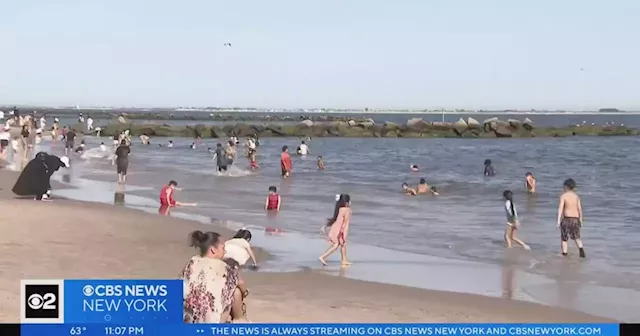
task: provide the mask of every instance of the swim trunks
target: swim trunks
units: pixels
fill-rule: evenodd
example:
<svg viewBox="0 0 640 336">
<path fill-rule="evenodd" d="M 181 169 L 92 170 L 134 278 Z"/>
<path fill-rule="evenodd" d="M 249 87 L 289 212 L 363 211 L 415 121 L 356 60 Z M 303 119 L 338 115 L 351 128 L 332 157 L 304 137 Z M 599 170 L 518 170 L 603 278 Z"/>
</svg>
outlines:
<svg viewBox="0 0 640 336">
<path fill-rule="evenodd" d="M 73 149 L 74 146 L 74 142 L 72 141 L 67 141 L 65 145 L 65 147 L 69 149 Z"/>
<path fill-rule="evenodd" d="M 116 161 L 117 170 L 117 174 L 127 175 L 128 166 L 129 162 L 128 163 L 128 158 L 118 158 Z"/>
<path fill-rule="evenodd" d="M 580 239 L 581 222 L 578 218 L 570 217 L 564 217 L 561 222 L 560 225 L 561 236 L 561 240 L 566 242 L 570 238 L 573 240 Z"/>
</svg>

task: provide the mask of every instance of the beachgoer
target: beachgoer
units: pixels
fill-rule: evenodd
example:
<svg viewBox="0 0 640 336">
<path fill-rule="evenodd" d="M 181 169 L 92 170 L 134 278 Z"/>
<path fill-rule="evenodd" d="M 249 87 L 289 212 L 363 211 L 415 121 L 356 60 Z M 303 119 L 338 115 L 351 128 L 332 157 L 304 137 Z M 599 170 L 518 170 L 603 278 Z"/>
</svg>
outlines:
<svg viewBox="0 0 640 336">
<path fill-rule="evenodd" d="M 0 156 L 2 159 L 6 159 L 6 155 L 7 149 L 9 146 L 11 138 L 10 130 L 10 126 L 5 125 L 3 128 L 2 132 L 0 134 Z"/>
<path fill-rule="evenodd" d="M 410 186 L 406 183 L 403 183 L 402 186 L 403 191 L 405 195 L 415 196 L 419 194 L 418 193 L 416 190 L 416 189 L 409 187 Z"/>
<path fill-rule="evenodd" d="M 37 200 L 41 200 L 45 198 L 50 188 L 50 177 L 59 167 L 48 166 L 47 161 L 55 159 L 65 167 L 69 167 L 69 160 L 65 157 L 60 158 L 52 156 L 50 159 L 47 158 L 48 154 L 44 152 L 41 152 L 36 154 L 34 159 L 29 162 L 22 171 L 15 184 L 12 190 L 16 195 L 23 196 L 33 196 Z"/>
<path fill-rule="evenodd" d="M 227 165 L 227 160 L 226 153 L 222 146 L 222 144 L 218 143 L 216 145 L 215 155 L 214 153 L 213 159 L 216 161 L 217 172 L 223 172 L 227 171 L 228 166 Z"/>
<path fill-rule="evenodd" d="M 492 161 L 490 159 L 486 159 L 484 162 L 484 176 L 495 176 L 495 171 L 492 165 Z"/>
<path fill-rule="evenodd" d="M 240 271 L 240 267 L 239 263 L 235 260 L 230 258 L 225 257 L 223 260 L 226 264 L 237 272 L 238 280 L 237 290 L 241 293 L 241 297 L 237 295 L 238 291 L 234 291 L 234 303 L 231 308 L 228 320 L 225 322 L 232 323 L 250 323 L 247 317 L 247 312 L 246 305 L 244 299 L 249 295 L 249 291 L 243 278 Z M 239 302 L 242 302 L 240 306 Z M 225 244 L 225 249 L 227 248 Z"/>
<path fill-rule="evenodd" d="M 282 177 L 286 178 L 290 176 L 292 169 L 292 163 L 290 154 L 288 152 L 288 145 L 287 147 L 286 145 L 282 147 L 282 152 L 280 158 L 281 167 L 281 171 Z"/>
<path fill-rule="evenodd" d="M 236 154 L 234 147 L 236 143 L 232 141 L 229 141 L 225 149 L 226 156 L 227 160 L 227 166 L 229 167 L 232 165 L 235 158 Z"/>
<path fill-rule="evenodd" d="M 418 195 L 419 194 L 425 194 L 430 191 L 428 184 L 426 183 L 426 179 L 422 178 L 419 180 L 419 184 L 416 189 Z"/>
<path fill-rule="evenodd" d="M 46 154 L 44 161 L 47 168 L 48 181 L 47 192 L 43 195 L 43 199 L 47 199 L 51 193 L 51 187 L 50 180 L 53 174 L 61 168 L 70 168 L 70 159 L 66 156 L 59 157 L 54 155 Z"/>
<path fill-rule="evenodd" d="M 581 229 L 583 225 L 583 213 L 580 198 L 575 191 L 576 185 L 575 181 L 572 179 L 568 179 L 564 181 L 564 191 L 560 198 L 558 210 L 557 223 L 557 228 L 560 228 L 561 234 L 561 249 L 563 256 L 566 256 L 568 252 L 568 245 L 567 243 L 570 237 L 573 241 L 574 240 L 579 250 L 579 256 L 584 259 L 586 256 L 581 238 Z"/>
<path fill-rule="evenodd" d="M 525 176 L 525 186 L 528 192 L 531 193 L 535 193 L 536 191 L 536 181 L 534 177 L 531 172 L 527 172 Z"/>
<path fill-rule="evenodd" d="M 431 193 L 436 196 L 439 196 L 439 194 L 438 190 L 436 186 L 431 186 L 430 189 Z"/>
<path fill-rule="evenodd" d="M 87 131 L 90 132 L 94 129 L 93 124 L 94 121 L 93 120 L 90 116 L 87 116 L 86 125 L 87 127 Z"/>
<path fill-rule="evenodd" d="M 418 165 L 414 164 L 410 165 L 410 170 L 414 172 L 417 172 L 419 169 Z"/>
<path fill-rule="evenodd" d="M 147 145 L 149 144 L 149 139 L 151 138 L 145 134 L 141 134 L 139 137 L 140 140 L 142 144 Z"/>
<path fill-rule="evenodd" d="M 169 148 L 173 148 L 174 146 L 174 145 L 172 140 L 169 140 L 167 146 Z"/>
<path fill-rule="evenodd" d="M 126 183 L 126 177 L 128 169 L 129 161 L 128 157 L 131 152 L 130 147 L 125 140 L 122 140 L 120 145 L 115 152 L 117 173 L 118 175 L 118 183 Z"/>
<path fill-rule="evenodd" d="M 85 120 L 82 113 L 79 113 L 78 116 L 78 123 L 84 123 Z"/>
<path fill-rule="evenodd" d="M 253 262 L 253 266 L 254 268 L 258 266 L 256 258 L 254 253 L 251 247 L 250 243 L 252 235 L 250 231 L 245 229 L 240 229 L 234 236 L 233 238 L 225 242 L 225 250 L 226 252 L 224 256 L 225 260 L 227 258 L 235 260 L 239 266 L 244 266 L 250 258 Z"/>
<path fill-rule="evenodd" d="M 105 152 L 107 151 L 107 148 L 105 144 L 103 143 L 105 142 L 101 142 L 100 146 L 99 147 L 100 151 Z"/>
<path fill-rule="evenodd" d="M 329 221 L 327 225 L 330 227 L 329 231 L 327 235 L 331 245 L 319 258 L 322 264 L 326 266 L 326 258 L 339 248 L 341 253 L 341 265 L 344 267 L 352 264 L 348 261 L 347 254 L 347 250 L 346 246 L 347 242 L 347 238 L 350 226 L 351 211 L 350 206 L 350 196 L 347 194 L 342 194 L 336 203 L 333 217 Z"/>
<path fill-rule="evenodd" d="M 197 203 L 184 203 L 176 201 L 173 196 L 178 184 L 177 182 L 172 180 L 166 185 L 161 189 L 160 196 L 160 206 L 159 213 L 163 214 L 168 215 L 172 207 L 181 206 L 197 206 Z"/>
<path fill-rule="evenodd" d="M 66 132 L 65 139 L 65 155 L 67 155 L 69 150 L 72 150 L 73 152 L 74 147 L 74 143 L 76 135 L 74 131 L 72 130 L 68 130 L 70 131 Z"/>
<path fill-rule="evenodd" d="M 196 143 L 194 142 L 190 145 L 190 149 L 196 149 Z"/>
<path fill-rule="evenodd" d="M 57 143 L 57 138 L 59 127 L 59 123 L 58 118 L 55 118 L 54 121 L 51 131 L 51 134 L 52 142 L 54 142 L 54 146 L 56 141 Z"/>
<path fill-rule="evenodd" d="M 234 303 L 239 304 L 241 309 L 242 294 L 238 288 L 239 281 L 237 271 L 222 260 L 225 254 L 225 244 L 219 233 L 195 231 L 190 236 L 190 246 L 198 248 L 198 255 L 191 258 L 183 270 L 181 278 L 184 282 L 184 303 L 183 322 L 188 323 L 224 323 L 228 321 Z"/>
<path fill-rule="evenodd" d="M 269 190 L 269 192 L 265 202 L 265 207 L 264 205 L 265 210 L 274 210 L 278 211 L 280 210 L 281 202 L 281 198 L 279 194 L 277 194 L 277 187 L 273 186 L 270 186 L 268 190 Z"/>
<path fill-rule="evenodd" d="M 75 153 L 82 155 L 84 152 L 86 148 L 86 145 L 84 140 L 82 140 L 80 146 L 75 149 Z"/>
<path fill-rule="evenodd" d="M 305 156 L 303 155 L 311 154 L 311 153 L 308 147 L 305 142 L 306 141 L 302 141 L 299 147 L 300 156 L 301 155 Z"/>
<path fill-rule="evenodd" d="M 249 154 L 250 168 L 251 170 L 255 170 L 260 168 L 257 162 L 256 157 L 256 150 L 254 149 L 249 149 Z"/>
<path fill-rule="evenodd" d="M 511 242 L 514 241 L 522 246 L 526 250 L 531 249 L 524 242 L 517 237 L 517 232 L 520 227 L 520 223 L 518 217 L 517 211 L 513 199 L 513 193 L 509 190 L 505 190 L 503 193 L 503 197 L 505 201 L 504 206 L 507 218 L 505 231 L 504 236 L 506 247 L 509 248 L 512 246 Z"/>
<path fill-rule="evenodd" d="M 323 157 L 322 156 L 318 156 L 317 161 L 317 166 L 319 170 L 323 170 L 325 169 L 325 165 L 323 159 Z"/>
<path fill-rule="evenodd" d="M 235 145 L 235 144 L 239 144 L 238 138 L 236 133 L 233 129 L 231 132 L 230 142 Z"/>
</svg>

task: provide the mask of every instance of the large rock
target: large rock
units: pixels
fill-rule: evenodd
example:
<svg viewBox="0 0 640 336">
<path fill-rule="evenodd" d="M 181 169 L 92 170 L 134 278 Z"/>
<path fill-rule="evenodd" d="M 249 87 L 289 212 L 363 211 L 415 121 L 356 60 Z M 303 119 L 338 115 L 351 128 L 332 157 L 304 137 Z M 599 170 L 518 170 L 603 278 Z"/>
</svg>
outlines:
<svg viewBox="0 0 640 336">
<path fill-rule="evenodd" d="M 483 123 L 483 128 L 485 132 L 488 132 L 493 130 L 491 126 L 492 123 L 496 123 L 500 120 L 496 117 L 492 117 L 494 118 L 489 118 L 484 120 Z"/>
<path fill-rule="evenodd" d="M 473 130 L 477 130 L 482 129 L 482 126 L 476 119 L 469 117 L 467 120 L 468 129 Z"/>
<path fill-rule="evenodd" d="M 426 123 L 423 119 L 424 118 L 411 118 L 406 122 L 406 126 L 412 128 L 416 126 L 420 126 Z"/>
<path fill-rule="evenodd" d="M 312 127 L 314 126 L 314 122 L 312 120 L 306 119 L 307 120 L 303 120 L 299 123 L 307 127 Z"/>
<path fill-rule="evenodd" d="M 349 126 L 352 127 L 356 126 L 357 124 L 358 123 L 354 120 L 349 120 L 348 123 Z"/>
<path fill-rule="evenodd" d="M 519 120 L 515 119 L 509 119 L 508 118 L 507 123 L 509 123 L 511 127 L 515 129 L 519 129 L 522 125 L 522 124 Z"/>
<path fill-rule="evenodd" d="M 535 126 L 532 120 L 528 118 L 525 118 L 522 123 L 522 127 L 526 130 L 528 131 L 532 131 L 535 127 Z"/>
<path fill-rule="evenodd" d="M 501 138 L 506 137 L 512 137 L 513 135 L 513 129 L 510 127 L 508 123 L 504 123 L 500 122 L 502 123 L 495 123 L 496 126 L 494 130 L 493 130 L 496 136 L 497 137 Z"/>
</svg>

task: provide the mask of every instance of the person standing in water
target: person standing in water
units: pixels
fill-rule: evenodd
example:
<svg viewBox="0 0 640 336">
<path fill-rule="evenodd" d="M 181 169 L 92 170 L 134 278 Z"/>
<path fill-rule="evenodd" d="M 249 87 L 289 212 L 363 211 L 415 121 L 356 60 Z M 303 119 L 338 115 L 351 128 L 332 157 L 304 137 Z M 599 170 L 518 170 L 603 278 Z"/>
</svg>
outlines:
<svg viewBox="0 0 640 336">
<path fill-rule="evenodd" d="M 281 165 L 281 174 L 283 178 L 286 178 L 290 176 L 292 169 L 292 163 L 290 154 L 288 152 L 288 145 L 287 147 L 286 145 L 282 147 L 282 152 L 280 157 Z"/>
<path fill-rule="evenodd" d="M 302 141 L 299 147 L 299 154 L 303 156 L 304 156 L 311 153 L 308 146 L 305 142 L 306 141 Z"/>
<path fill-rule="evenodd" d="M 281 198 L 279 194 L 277 194 L 277 187 L 273 186 L 270 186 L 268 195 L 266 199 L 264 209 L 267 210 L 273 210 L 278 211 L 280 210 L 281 202 Z"/>
<path fill-rule="evenodd" d="M 74 131 L 70 129 L 69 129 L 66 134 L 65 139 L 65 155 L 67 155 L 69 150 L 74 150 L 75 139 L 76 135 Z"/>
<path fill-rule="evenodd" d="M 510 190 L 506 190 L 502 193 L 505 200 L 505 206 L 504 204 L 507 219 L 505 233 L 504 235 L 506 247 L 510 249 L 512 245 L 512 241 L 514 241 L 522 246 L 526 250 L 531 249 L 524 242 L 517 237 L 517 232 L 520 227 L 520 223 L 518 217 L 517 211 L 515 205 L 513 201 L 513 194 Z"/>
<path fill-rule="evenodd" d="M 534 177 L 531 172 L 527 172 L 525 176 L 525 186 L 528 192 L 533 194 L 534 193 L 536 192 L 536 181 Z"/>
<path fill-rule="evenodd" d="M 231 141 L 229 141 L 227 146 L 225 149 L 227 160 L 227 166 L 230 167 L 233 163 L 235 159 L 236 154 L 234 146 L 235 146 L 235 142 Z"/>
<path fill-rule="evenodd" d="M 129 162 L 128 157 L 131 151 L 126 141 L 127 140 L 122 140 L 119 147 L 115 150 L 116 164 L 117 171 L 118 177 L 118 183 L 124 184 L 126 182 L 126 178 Z"/>
<path fill-rule="evenodd" d="M 586 256 L 581 238 L 581 228 L 583 225 L 583 213 L 580 198 L 574 190 L 576 187 L 576 182 L 572 179 L 568 179 L 564 181 L 563 187 L 564 191 L 560 198 L 558 210 L 557 225 L 561 232 L 561 249 L 563 257 L 568 255 L 568 245 L 567 243 L 570 237 L 573 241 L 574 240 L 579 250 L 579 256 L 584 259 Z"/>
<path fill-rule="evenodd" d="M 326 225 L 330 227 L 328 234 L 328 239 L 332 245 L 318 258 L 324 266 L 327 266 L 326 259 L 329 256 L 339 248 L 341 253 L 341 266 L 344 267 L 351 265 L 347 257 L 347 248 L 346 246 L 348 233 L 350 226 L 351 211 L 350 204 L 350 196 L 347 194 L 341 194 L 336 204 L 333 216 Z"/>
<path fill-rule="evenodd" d="M 218 172 L 223 172 L 227 171 L 227 160 L 226 153 L 224 149 L 220 143 L 217 143 L 216 148 L 214 155 L 214 160 L 216 160 L 216 167 Z"/>
<path fill-rule="evenodd" d="M 495 171 L 492 165 L 492 161 L 490 159 L 486 159 L 484 162 L 484 176 L 495 176 Z"/>
<path fill-rule="evenodd" d="M 435 195 L 439 195 L 438 194 L 435 187 L 431 188 L 429 186 L 426 182 L 426 178 L 422 178 L 419 180 L 419 184 L 417 188 L 416 187 L 417 194 L 422 194 L 431 193 Z"/>
</svg>

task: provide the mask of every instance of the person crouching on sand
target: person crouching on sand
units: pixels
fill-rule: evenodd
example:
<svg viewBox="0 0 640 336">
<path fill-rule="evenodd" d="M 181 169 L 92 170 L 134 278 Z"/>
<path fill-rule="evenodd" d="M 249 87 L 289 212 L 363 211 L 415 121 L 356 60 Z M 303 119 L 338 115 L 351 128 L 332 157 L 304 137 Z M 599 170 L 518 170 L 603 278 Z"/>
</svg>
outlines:
<svg viewBox="0 0 640 336">
<path fill-rule="evenodd" d="M 224 258 L 229 258 L 234 260 L 239 264 L 237 265 L 241 267 L 245 265 L 250 258 L 253 261 L 252 268 L 257 268 L 258 266 L 256 258 L 251 247 L 250 243 L 252 236 L 251 232 L 243 228 L 236 232 L 233 238 L 225 242 L 225 250 L 226 252 Z"/>
<path fill-rule="evenodd" d="M 322 264 L 326 266 L 326 258 L 329 256 L 339 248 L 341 253 L 341 264 L 343 267 L 351 265 L 347 257 L 347 248 L 346 246 L 348 233 L 350 226 L 351 211 L 350 204 L 350 196 L 347 194 L 341 194 L 336 204 L 333 216 L 326 225 L 330 227 L 329 231 L 327 235 L 331 245 L 319 258 Z"/>
<path fill-rule="evenodd" d="M 531 172 L 527 172 L 525 176 L 525 186 L 528 192 L 531 193 L 535 193 L 536 191 L 536 181 L 534 177 Z"/>
<path fill-rule="evenodd" d="M 507 219 L 505 233 L 504 235 L 506 247 L 509 248 L 511 247 L 511 242 L 514 241 L 522 246 L 526 250 L 531 249 L 524 242 L 517 237 L 517 232 L 520 228 L 520 224 L 517 213 L 515 205 L 513 201 L 513 194 L 510 190 L 506 190 L 502 193 L 505 200 L 505 208 Z"/>
<path fill-rule="evenodd" d="M 198 250 L 198 255 L 192 257 L 183 269 L 181 277 L 185 289 L 183 298 L 184 302 L 183 321 L 187 323 L 225 323 L 231 318 L 232 311 L 242 311 L 242 300 L 243 294 L 238 287 L 243 285 L 235 268 L 230 266 L 223 260 L 225 253 L 225 244 L 220 235 L 214 232 L 208 232 L 194 231 L 189 235 L 190 245 Z"/>
<path fill-rule="evenodd" d="M 162 189 L 159 196 L 160 200 L 160 204 L 159 213 L 165 215 L 169 215 L 172 207 L 181 206 L 197 206 L 197 203 L 185 203 L 179 202 L 174 199 L 173 195 L 177 187 L 177 182 L 172 180 L 166 185 Z"/>
</svg>

